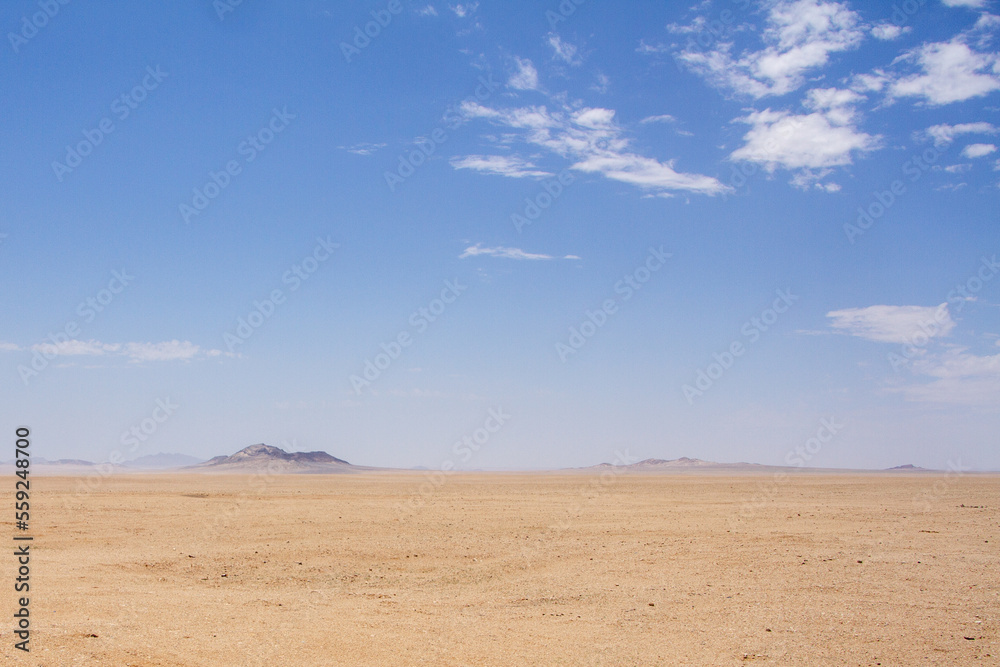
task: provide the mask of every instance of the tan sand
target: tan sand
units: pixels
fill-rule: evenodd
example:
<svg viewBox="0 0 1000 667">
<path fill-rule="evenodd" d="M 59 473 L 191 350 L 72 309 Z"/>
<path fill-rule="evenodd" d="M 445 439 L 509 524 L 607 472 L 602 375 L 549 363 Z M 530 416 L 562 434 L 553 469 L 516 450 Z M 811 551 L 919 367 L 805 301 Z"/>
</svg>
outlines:
<svg viewBox="0 0 1000 667">
<path fill-rule="evenodd" d="M 597 475 L 452 475 L 438 487 L 416 473 L 319 476 L 114 475 L 81 494 L 79 478 L 37 477 L 33 480 L 32 653 L 13 650 L 14 557 L 3 558 L 0 606 L 5 621 L 0 663 L 29 665 L 736 665 L 999 665 L 998 622 L 1000 615 L 1000 476 L 797 475 L 776 483 L 772 475 L 606 475 L 603 485 Z M 12 476 L 0 498 L 12 516 Z M 398 506 L 419 499 L 423 506 L 401 515 Z"/>
</svg>

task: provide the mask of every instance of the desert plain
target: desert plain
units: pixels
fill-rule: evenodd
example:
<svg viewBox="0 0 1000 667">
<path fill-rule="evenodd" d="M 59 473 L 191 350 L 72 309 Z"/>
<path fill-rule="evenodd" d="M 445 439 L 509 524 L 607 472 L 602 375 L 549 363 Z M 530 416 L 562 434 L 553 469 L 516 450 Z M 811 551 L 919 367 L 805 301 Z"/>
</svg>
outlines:
<svg viewBox="0 0 1000 667">
<path fill-rule="evenodd" d="M 0 565 L 5 582 L 0 604 L 7 626 L 0 652 L 3 665 L 104 665 L 165 666 L 248 665 L 999 665 L 1000 575 L 1000 476 L 925 474 L 615 474 L 592 472 L 545 474 L 454 474 L 429 481 L 427 473 L 372 473 L 332 475 L 115 474 L 106 478 L 35 477 L 32 481 L 31 653 L 14 650 L 13 626 L 15 559 L 9 555 Z M 12 508 L 11 482 L 0 499 Z"/>
</svg>

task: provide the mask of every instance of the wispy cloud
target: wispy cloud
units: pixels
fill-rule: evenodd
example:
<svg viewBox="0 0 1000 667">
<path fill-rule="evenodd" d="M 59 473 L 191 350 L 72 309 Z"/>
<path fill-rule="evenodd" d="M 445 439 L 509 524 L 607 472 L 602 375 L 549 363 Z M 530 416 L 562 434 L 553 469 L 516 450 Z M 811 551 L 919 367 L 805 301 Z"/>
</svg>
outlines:
<svg viewBox="0 0 1000 667">
<path fill-rule="evenodd" d="M 641 124 L 660 123 L 672 123 L 676 122 L 676 118 L 669 114 L 664 114 L 660 115 L 649 116 L 644 118 L 640 121 Z"/>
<path fill-rule="evenodd" d="M 914 361 L 911 369 L 917 381 L 898 387 L 889 388 L 890 392 L 902 394 L 907 400 L 916 402 L 973 405 L 1000 405 L 1000 354 L 983 356 L 974 354 L 963 347 L 953 347 L 942 352 L 926 355 Z M 930 381 L 919 381 L 928 377 Z"/>
<path fill-rule="evenodd" d="M 676 57 L 716 86 L 756 98 L 785 94 L 798 88 L 805 82 L 807 73 L 828 64 L 831 54 L 856 48 L 864 38 L 864 25 L 857 13 L 848 8 L 845 3 L 816 0 L 784 0 L 770 4 L 762 37 L 765 48 L 733 55 L 731 42 L 720 42 L 712 50 L 704 51 L 695 46 L 678 53 Z M 663 48 L 640 44 L 640 53 L 662 53 Z"/>
<path fill-rule="evenodd" d="M 966 134 L 986 134 L 991 135 L 999 133 L 1000 129 L 988 122 L 974 122 L 954 125 L 944 124 L 940 124 L 929 127 L 926 131 L 926 135 L 935 141 L 935 143 L 951 143 L 958 136 Z"/>
<path fill-rule="evenodd" d="M 459 4 L 453 5 L 449 5 L 449 9 L 459 18 L 464 18 L 471 15 L 478 9 L 479 4 L 477 1 L 472 3 Z"/>
<path fill-rule="evenodd" d="M 515 59 L 515 70 L 508 80 L 507 85 L 512 88 L 520 90 L 537 90 L 539 86 L 538 73 L 536 69 L 530 60 L 517 57 Z"/>
<path fill-rule="evenodd" d="M 106 343 L 95 340 L 82 341 L 74 339 L 59 343 L 43 342 L 25 348 L 13 343 L 0 342 L 0 351 L 14 352 L 21 351 L 37 351 L 48 357 L 96 356 L 109 357 L 122 357 L 133 363 L 157 361 L 188 361 L 199 358 L 208 358 L 222 356 L 234 356 L 220 350 L 203 348 L 189 341 L 142 342 Z"/>
<path fill-rule="evenodd" d="M 600 94 L 605 94 L 608 90 L 611 82 L 610 77 L 602 73 L 598 73 L 595 79 L 595 83 L 590 86 L 590 89 Z"/>
<path fill-rule="evenodd" d="M 979 8 L 983 7 L 985 3 L 985 0 L 942 0 L 943 4 L 949 7 L 956 7 Z"/>
<path fill-rule="evenodd" d="M 101 356 L 120 352 L 122 345 L 117 343 L 113 344 L 108 344 L 93 340 L 88 341 L 70 340 L 59 344 L 49 343 L 42 343 L 31 346 L 31 350 L 36 350 L 47 356 L 76 356 L 80 355 L 93 356 Z"/>
<path fill-rule="evenodd" d="M 665 194 L 671 191 L 685 191 L 712 195 L 725 192 L 729 189 L 713 177 L 675 171 L 673 160 L 663 162 L 631 152 L 623 132 L 614 121 L 615 110 L 589 107 L 574 109 L 564 107 L 558 111 L 551 111 L 545 106 L 536 106 L 502 109 L 486 107 L 474 102 L 466 102 L 460 109 L 467 119 L 482 119 L 521 132 L 524 140 L 533 145 L 542 147 L 561 157 L 572 160 L 570 168 L 580 171 L 598 173 L 610 179 L 635 185 L 658 194 Z"/>
<path fill-rule="evenodd" d="M 339 146 L 340 149 L 357 155 L 368 156 L 387 146 L 387 143 L 369 143 L 364 142 L 349 146 Z"/>
<path fill-rule="evenodd" d="M 570 65 L 576 66 L 582 64 L 582 60 L 579 56 L 577 47 L 567 42 L 563 41 L 559 35 L 551 32 L 547 37 L 547 42 L 552 49 L 556 58 Z"/>
<path fill-rule="evenodd" d="M 956 323 L 951 319 L 947 302 L 935 307 L 878 305 L 864 308 L 850 308 L 827 313 L 833 331 L 876 342 L 902 345 L 899 351 L 888 355 L 895 369 L 906 357 L 909 377 L 902 380 L 894 379 L 885 390 L 889 393 L 901 394 L 907 401 L 961 405 L 1000 405 L 1000 354 L 983 356 L 972 353 L 968 348 L 943 342 L 955 328 Z"/>
<path fill-rule="evenodd" d="M 199 346 L 187 341 L 172 340 L 167 342 L 153 343 L 125 343 L 123 353 L 132 362 L 190 360 L 200 356 L 213 357 L 223 354 L 218 350 L 204 350 Z"/>
<path fill-rule="evenodd" d="M 878 342 L 905 344 L 911 342 L 916 334 L 922 332 L 930 338 L 948 336 L 956 324 L 951 318 L 947 302 L 935 307 L 878 305 L 860 308 L 850 308 L 828 312 L 827 316 L 831 321 L 830 326 L 837 332 Z"/>
<path fill-rule="evenodd" d="M 482 247 L 482 243 L 478 243 L 473 246 L 468 246 L 458 258 L 465 258 L 479 256 L 487 256 L 507 259 L 524 260 L 547 260 L 556 259 L 556 257 L 546 254 L 528 253 L 518 248 L 505 247 L 501 246 L 491 247 Z M 580 257 L 575 255 L 565 255 L 561 259 L 580 259 Z"/>
<path fill-rule="evenodd" d="M 451 158 L 450 165 L 456 169 L 468 169 L 484 173 L 496 174 L 504 176 L 517 178 L 530 177 L 538 178 L 552 176 L 551 172 L 538 170 L 533 163 L 514 156 L 506 156 L 494 155 L 490 156 L 480 155 L 471 155 Z"/>
</svg>

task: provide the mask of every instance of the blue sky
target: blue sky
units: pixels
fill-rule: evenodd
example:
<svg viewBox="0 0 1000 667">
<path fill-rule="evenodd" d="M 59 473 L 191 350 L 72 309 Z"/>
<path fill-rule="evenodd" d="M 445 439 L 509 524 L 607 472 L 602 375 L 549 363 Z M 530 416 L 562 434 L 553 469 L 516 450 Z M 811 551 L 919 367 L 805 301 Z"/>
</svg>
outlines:
<svg viewBox="0 0 1000 667">
<path fill-rule="evenodd" d="M 101 460 L 167 451 L 210 457 L 257 442 L 330 453 L 366 465 L 489 468 L 584 466 L 629 456 L 785 463 L 876 469 L 910 462 L 933 468 L 1000 469 L 1000 269 L 997 219 L 1000 176 L 1000 9 L 990 0 L 933 0 L 875 4 L 819 1 L 665 3 L 301 2 L 59 3 L 4 2 L 0 154 L 4 204 L 0 218 L 0 394 L 4 432 L 30 424 L 38 456 Z M 479 436 L 478 451 L 454 445 Z"/>
</svg>

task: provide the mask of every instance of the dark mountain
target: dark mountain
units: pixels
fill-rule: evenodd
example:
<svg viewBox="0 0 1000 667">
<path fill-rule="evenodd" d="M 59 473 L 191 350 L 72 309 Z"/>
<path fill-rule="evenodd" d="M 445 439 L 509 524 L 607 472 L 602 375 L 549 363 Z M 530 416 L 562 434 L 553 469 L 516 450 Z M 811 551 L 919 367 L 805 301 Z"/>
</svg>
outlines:
<svg viewBox="0 0 1000 667">
<path fill-rule="evenodd" d="M 249 446 L 229 456 L 218 456 L 189 468 L 193 470 L 226 472 L 252 471 L 265 469 L 270 472 L 296 472 L 301 473 L 350 472 L 367 468 L 352 465 L 323 451 L 301 452 L 287 452 L 280 448 L 261 443 Z"/>
</svg>

